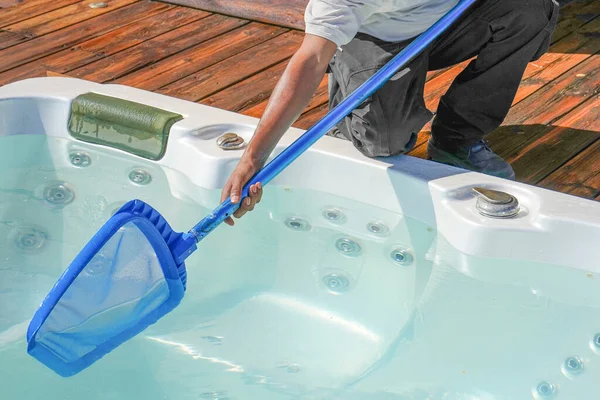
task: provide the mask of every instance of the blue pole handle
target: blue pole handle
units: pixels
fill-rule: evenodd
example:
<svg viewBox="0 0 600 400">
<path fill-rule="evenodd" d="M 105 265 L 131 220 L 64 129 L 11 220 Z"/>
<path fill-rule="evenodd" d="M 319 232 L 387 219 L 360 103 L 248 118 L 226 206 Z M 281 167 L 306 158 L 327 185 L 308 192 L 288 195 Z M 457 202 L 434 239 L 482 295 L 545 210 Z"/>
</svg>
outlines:
<svg viewBox="0 0 600 400">
<path fill-rule="evenodd" d="M 250 186 L 259 182 L 264 186 L 276 176 L 313 144 L 395 75 L 399 69 L 410 62 L 446 30 L 452 24 L 474 3 L 479 0 L 462 0 L 440 19 L 413 41 L 377 72 L 361 85 L 350 95 L 329 112 L 311 128 L 284 150 L 253 177 L 249 181 L 243 188 L 241 197 L 242 201 L 248 194 Z M 240 207 L 240 203 L 233 203 L 228 198 L 189 232 L 195 236 L 197 241 L 201 240 Z"/>
</svg>

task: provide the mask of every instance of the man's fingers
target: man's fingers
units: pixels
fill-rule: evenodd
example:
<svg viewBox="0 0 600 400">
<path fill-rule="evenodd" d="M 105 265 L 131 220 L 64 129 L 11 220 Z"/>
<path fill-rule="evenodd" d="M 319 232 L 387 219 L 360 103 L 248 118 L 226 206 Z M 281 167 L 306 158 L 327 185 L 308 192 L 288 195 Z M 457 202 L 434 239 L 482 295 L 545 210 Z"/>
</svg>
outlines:
<svg viewBox="0 0 600 400">
<path fill-rule="evenodd" d="M 240 203 L 238 209 L 233 213 L 233 217 L 240 218 L 250 211 L 253 211 L 256 204 L 260 203 L 262 196 L 262 185 L 258 183 L 250 186 L 249 191 L 249 196 L 240 200 L 242 188 L 241 180 L 233 176 L 231 183 L 227 183 L 224 189 L 223 189 L 221 201 L 230 196 L 232 203 Z M 224 222 L 231 226 L 235 225 L 232 217 L 228 217 Z"/>
<path fill-rule="evenodd" d="M 222 191 L 221 196 L 220 202 L 222 202 L 229 197 L 231 189 L 231 185 L 229 180 L 225 185 Z"/>
<path fill-rule="evenodd" d="M 231 193 L 230 191 L 231 202 L 235 204 L 240 202 L 241 192 L 241 187 L 242 185 L 239 179 L 240 178 L 234 178 L 231 185 Z"/>
<path fill-rule="evenodd" d="M 245 199 L 244 204 L 245 211 L 251 211 L 254 209 L 255 203 L 255 199 L 252 197 Z"/>
<path fill-rule="evenodd" d="M 246 212 L 246 210 L 242 207 L 240 207 L 234 212 L 233 216 L 236 218 L 241 218 Z"/>
<path fill-rule="evenodd" d="M 259 181 L 256 185 L 258 194 L 257 195 L 256 204 L 257 204 L 261 201 L 263 192 L 261 183 Z"/>
<path fill-rule="evenodd" d="M 254 207 L 254 202 L 251 197 L 247 197 L 245 198 L 244 198 L 240 205 L 240 206 L 233 215 L 237 218 L 241 218 L 244 215 L 249 211 L 252 211 Z"/>
<path fill-rule="evenodd" d="M 262 188 L 259 182 L 250 187 L 250 195 L 252 199 L 253 203 L 253 205 L 255 205 L 259 203 L 262 197 Z"/>
</svg>

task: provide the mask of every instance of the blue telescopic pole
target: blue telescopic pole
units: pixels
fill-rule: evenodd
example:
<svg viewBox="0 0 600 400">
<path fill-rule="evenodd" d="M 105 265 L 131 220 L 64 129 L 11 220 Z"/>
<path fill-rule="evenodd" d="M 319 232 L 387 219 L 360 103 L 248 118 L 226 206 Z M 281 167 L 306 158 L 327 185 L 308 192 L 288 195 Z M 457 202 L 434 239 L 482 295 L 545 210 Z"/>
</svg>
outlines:
<svg viewBox="0 0 600 400">
<path fill-rule="evenodd" d="M 269 182 L 313 144 L 395 75 L 398 70 L 410 62 L 453 24 L 476 0 L 462 0 L 439 20 L 414 40 L 391 60 L 328 113 L 319 121 L 264 167 L 243 187 L 241 199 L 247 197 L 250 186 L 258 182 L 265 185 Z M 240 203 L 233 203 L 228 198 L 210 214 L 189 231 L 200 241 L 240 207 Z"/>
</svg>

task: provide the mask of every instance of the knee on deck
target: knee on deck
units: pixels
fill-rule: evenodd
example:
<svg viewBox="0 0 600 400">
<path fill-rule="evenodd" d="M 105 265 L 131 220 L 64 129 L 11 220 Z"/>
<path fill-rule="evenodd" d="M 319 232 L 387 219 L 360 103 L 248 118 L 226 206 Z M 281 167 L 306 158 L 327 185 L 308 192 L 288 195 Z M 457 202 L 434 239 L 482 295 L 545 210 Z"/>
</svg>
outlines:
<svg viewBox="0 0 600 400">
<path fill-rule="evenodd" d="M 547 29 L 551 31 L 555 28 L 551 24 L 552 18 L 556 4 L 553 0 L 520 0 L 518 6 L 514 8 L 514 21 L 520 30 L 527 31 L 533 33 L 539 33 Z"/>
</svg>

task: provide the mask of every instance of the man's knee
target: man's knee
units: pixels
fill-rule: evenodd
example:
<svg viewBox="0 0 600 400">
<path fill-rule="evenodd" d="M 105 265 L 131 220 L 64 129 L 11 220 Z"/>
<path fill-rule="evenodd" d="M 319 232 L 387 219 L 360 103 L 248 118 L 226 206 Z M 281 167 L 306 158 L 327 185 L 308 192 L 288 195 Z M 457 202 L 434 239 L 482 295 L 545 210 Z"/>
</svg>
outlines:
<svg viewBox="0 0 600 400">
<path fill-rule="evenodd" d="M 556 26 L 556 21 L 555 14 L 558 9 L 558 4 L 553 0 L 515 0 L 510 1 L 506 1 L 511 7 L 514 26 L 519 32 L 524 33 L 534 36 L 547 30 L 550 35 Z"/>
<path fill-rule="evenodd" d="M 492 29 L 497 28 L 495 35 L 496 41 L 505 41 L 515 48 L 522 48 L 526 47 L 530 48 L 532 52 L 529 61 L 534 61 L 540 58 L 548 49 L 550 45 L 552 34 L 556 26 L 558 15 L 558 4 L 553 0 L 499 0 L 495 7 L 499 7 L 500 15 L 492 24 Z"/>
</svg>

